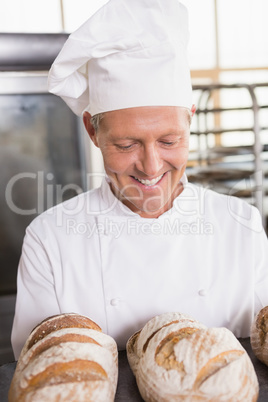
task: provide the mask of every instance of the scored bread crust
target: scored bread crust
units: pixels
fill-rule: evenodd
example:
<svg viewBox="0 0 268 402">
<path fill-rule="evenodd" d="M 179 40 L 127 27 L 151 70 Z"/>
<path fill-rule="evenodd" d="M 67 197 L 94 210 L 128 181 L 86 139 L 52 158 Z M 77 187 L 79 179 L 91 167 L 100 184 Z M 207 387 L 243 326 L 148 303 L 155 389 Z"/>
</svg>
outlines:
<svg viewBox="0 0 268 402">
<path fill-rule="evenodd" d="M 84 328 L 93 329 L 97 331 L 102 331 L 100 327 L 93 321 L 89 318 L 75 313 L 68 313 L 56 315 L 49 317 L 38 324 L 32 331 L 27 339 L 21 352 L 21 355 L 23 355 L 36 343 L 51 333 L 63 328 Z"/>
<path fill-rule="evenodd" d="M 152 318 L 149 322 L 147 322 L 141 331 L 137 332 L 130 337 L 127 343 L 127 351 L 128 361 L 132 370 L 135 375 L 139 361 L 142 356 L 146 351 L 152 339 L 156 337 L 159 331 L 164 332 L 168 334 L 173 331 L 179 330 L 186 327 L 200 329 L 205 329 L 206 327 L 202 324 L 188 316 L 180 313 L 167 313 Z"/>
<path fill-rule="evenodd" d="M 40 340 L 32 346 L 29 350 L 24 353 L 22 353 L 18 362 L 19 367 L 28 365 L 30 359 L 44 351 L 49 348 L 53 345 L 62 344 L 66 342 L 93 343 L 101 346 L 104 348 L 109 350 L 113 356 L 115 362 L 117 365 L 118 355 L 117 346 L 115 340 L 111 337 L 101 332 L 92 329 L 82 328 L 64 328 L 53 332 L 49 334 L 44 338 Z"/>
<path fill-rule="evenodd" d="M 117 346 L 113 338 L 103 333 L 98 325 L 86 317 L 75 314 L 66 314 L 52 317 L 44 321 L 33 330 L 26 342 L 19 358 L 9 391 L 9 402 L 15 402 L 68 401 L 99 401 L 106 402 L 113 401 L 116 390 L 118 374 L 118 357 Z"/>
<path fill-rule="evenodd" d="M 74 389 L 74 384 L 72 383 L 53 385 L 46 387 L 40 388 L 29 393 L 24 402 L 30 402 L 34 401 L 39 402 L 59 401 L 90 402 L 99 402 L 114 401 L 114 395 L 108 382 L 103 381 L 85 382 L 81 381 L 76 383 Z"/>
<path fill-rule="evenodd" d="M 196 321 L 184 319 L 166 325 L 171 316 L 165 317 L 153 317 L 153 325 L 146 325 L 149 329 L 146 342 L 146 333 L 143 332 L 143 337 L 140 345 L 140 336 L 143 330 L 133 335 L 128 341 L 127 350 L 129 361 L 135 375 L 138 387 L 142 396 L 145 401 L 169 402 L 176 401 L 212 401 L 216 402 L 225 401 L 256 401 L 258 396 L 258 381 L 251 361 L 240 343 L 230 331 L 225 328 L 207 328 Z M 162 328 L 155 322 L 165 323 Z M 147 341 L 147 348 L 143 347 Z M 151 327 L 159 329 L 154 331 Z"/>
<path fill-rule="evenodd" d="M 252 349 L 256 357 L 264 364 L 268 365 L 268 305 L 259 311 L 259 313 L 255 317 L 253 323 L 251 327 L 250 340 Z"/>
<path fill-rule="evenodd" d="M 139 340 L 137 344 L 137 356 L 141 356 L 144 348 L 146 348 L 147 344 L 152 336 L 160 329 L 165 326 L 169 326 L 173 323 L 179 323 L 177 324 L 183 323 L 194 322 L 202 328 L 205 328 L 205 326 L 189 316 L 178 312 L 168 312 L 170 313 L 165 313 L 154 317 L 145 324 L 141 331 L 139 336 Z"/>
</svg>

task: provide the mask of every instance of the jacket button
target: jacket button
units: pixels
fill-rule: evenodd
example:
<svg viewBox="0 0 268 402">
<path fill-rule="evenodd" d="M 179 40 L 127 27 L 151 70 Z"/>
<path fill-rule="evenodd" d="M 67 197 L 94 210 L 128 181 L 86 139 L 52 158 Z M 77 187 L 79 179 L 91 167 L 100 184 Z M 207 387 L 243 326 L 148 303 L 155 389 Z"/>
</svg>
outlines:
<svg viewBox="0 0 268 402">
<path fill-rule="evenodd" d="M 115 306 L 119 305 L 120 301 L 120 299 L 119 298 L 115 298 L 110 300 L 110 305 Z"/>
<path fill-rule="evenodd" d="M 203 297 L 207 296 L 208 293 L 207 290 L 203 289 L 200 289 L 198 293 L 199 295 L 199 296 Z"/>
</svg>

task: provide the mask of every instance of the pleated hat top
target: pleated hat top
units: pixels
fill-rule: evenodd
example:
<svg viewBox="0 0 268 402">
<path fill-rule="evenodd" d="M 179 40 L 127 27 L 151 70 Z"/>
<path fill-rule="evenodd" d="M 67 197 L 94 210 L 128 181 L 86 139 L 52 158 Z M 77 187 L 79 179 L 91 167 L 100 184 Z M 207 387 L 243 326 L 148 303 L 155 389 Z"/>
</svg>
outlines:
<svg viewBox="0 0 268 402">
<path fill-rule="evenodd" d="M 190 74 L 187 58 L 187 48 L 189 37 L 187 9 L 177 0 L 111 0 L 102 7 L 78 29 L 70 35 L 49 71 L 48 84 L 49 91 L 61 97 L 73 111 L 76 115 L 82 115 L 85 110 L 92 115 L 108 111 L 144 106 L 178 106 L 191 108 L 192 102 L 192 92 Z"/>
</svg>

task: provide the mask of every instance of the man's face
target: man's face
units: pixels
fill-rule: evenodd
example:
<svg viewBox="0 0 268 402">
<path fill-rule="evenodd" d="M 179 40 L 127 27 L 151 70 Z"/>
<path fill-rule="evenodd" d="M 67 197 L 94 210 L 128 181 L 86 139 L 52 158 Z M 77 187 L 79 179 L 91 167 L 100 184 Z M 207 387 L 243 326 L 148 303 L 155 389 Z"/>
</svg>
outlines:
<svg viewBox="0 0 268 402">
<path fill-rule="evenodd" d="M 190 125 L 190 118 L 189 111 L 185 108 L 160 106 L 162 107 L 143 107 L 124 109 L 105 113 L 96 134 L 89 121 L 90 117 L 89 113 L 84 114 L 84 122 L 92 140 L 101 149 L 105 170 L 111 181 L 111 189 L 120 200 L 133 211 L 147 218 L 156 218 L 171 207 L 174 199 L 182 192 L 182 185 L 180 181 L 186 167 L 188 156 Z"/>
</svg>

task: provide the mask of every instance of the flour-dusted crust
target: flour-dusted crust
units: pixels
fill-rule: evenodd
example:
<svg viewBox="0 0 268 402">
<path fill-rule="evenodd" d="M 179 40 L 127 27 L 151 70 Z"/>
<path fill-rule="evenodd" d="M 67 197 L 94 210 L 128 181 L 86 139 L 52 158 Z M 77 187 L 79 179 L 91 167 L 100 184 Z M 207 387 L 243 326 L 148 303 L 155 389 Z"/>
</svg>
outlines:
<svg viewBox="0 0 268 402">
<path fill-rule="evenodd" d="M 63 328 L 84 328 L 93 329 L 97 331 L 102 331 L 100 327 L 93 321 L 89 318 L 75 313 L 70 313 L 66 314 L 61 314 L 49 317 L 44 320 L 33 329 L 31 333 L 27 339 L 25 344 L 20 354 L 23 355 L 36 343 L 45 337 L 49 334 Z"/>
<path fill-rule="evenodd" d="M 95 381 L 87 382 L 82 381 L 75 383 L 77 384 L 72 383 L 53 385 L 37 389 L 29 392 L 25 399 L 25 402 L 45 402 L 56 401 L 85 402 L 95 402 L 114 401 L 114 395 L 108 382 L 100 381 Z"/>
<path fill-rule="evenodd" d="M 205 326 L 187 315 L 177 312 L 169 312 L 154 317 L 145 324 L 141 331 L 139 336 L 139 340 L 137 344 L 137 355 L 140 357 L 144 349 L 146 349 L 148 343 L 153 335 L 160 329 L 165 326 L 169 326 L 174 323 L 182 324 L 190 322 L 194 322 L 201 327 L 205 328 Z"/>
<path fill-rule="evenodd" d="M 142 345 L 139 345 L 140 335 L 145 328 L 139 333 L 130 338 L 127 345 L 127 351 L 129 360 L 134 372 L 141 395 L 145 401 L 169 402 L 176 401 L 212 401 L 217 402 L 226 401 L 249 402 L 257 400 L 259 387 L 256 375 L 250 359 L 240 343 L 230 331 L 225 328 L 207 328 L 194 320 L 180 319 L 176 321 L 173 316 L 168 315 L 166 321 L 163 316 L 159 316 L 159 322 L 164 323 L 161 329 L 157 324 L 158 316 L 153 319 L 153 324 L 147 325 L 148 331 L 147 338 L 148 342 L 144 342 L 146 335 L 143 331 Z M 171 318 L 172 322 L 168 326 L 167 321 Z M 151 330 L 157 326 L 157 331 Z M 146 344 L 146 348 L 140 347 Z"/>
<path fill-rule="evenodd" d="M 256 315 L 253 323 L 251 329 L 250 339 L 253 352 L 260 361 L 267 365 L 268 365 L 268 306 L 260 310 L 258 314 Z"/>
<path fill-rule="evenodd" d="M 138 363 L 140 359 L 150 344 L 151 340 L 155 338 L 159 331 L 164 332 L 168 334 L 179 330 L 187 327 L 200 329 L 201 328 L 206 328 L 205 326 L 197 321 L 186 315 L 179 313 L 167 313 L 154 317 L 144 325 L 141 331 L 137 332 L 131 336 L 127 343 L 127 354 L 129 363 L 132 370 L 135 376 Z"/>
<path fill-rule="evenodd" d="M 114 400 L 116 390 L 118 373 L 118 356 L 117 347 L 114 339 L 107 335 L 102 333 L 100 327 L 86 317 L 72 314 L 57 317 L 50 318 L 36 327 L 28 339 L 19 358 L 9 393 L 9 402 L 15 402 L 70 401 L 90 401 L 109 402 Z M 77 327 L 74 326 L 77 319 Z"/>
<path fill-rule="evenodd" d="M 134 375 L 136 376 L 136 372 L 139 362 L 139 357 L 137 353 L 137 342 L 139 338 L 140 334 L 141 331 L 139 331 L 135 333 L 128 339 L 127 346 L 127 355 L 128 361 Z"/>
<path fill-rule="evenodd" d="M 44 338 L 40 340 L 31 347 L 26 353 L 22 353 L 18 362 L 18 365 L 26 366 L 29 362 L 29 360 L 45 351 L 51 347 L 60 344 L 63 348 L 63 344 L 68 342 L 91 343 L 102 346 L 104 348 L 110 351 L 113 357 L 116 365 L 118 358 L 118 353 L 117 346 L 115 340 L 111 337 L 101 332 L 97 331 L 93 329 L 81 328 L 64 328 L 53 332 L 49 334 Z"/>
</svg>

